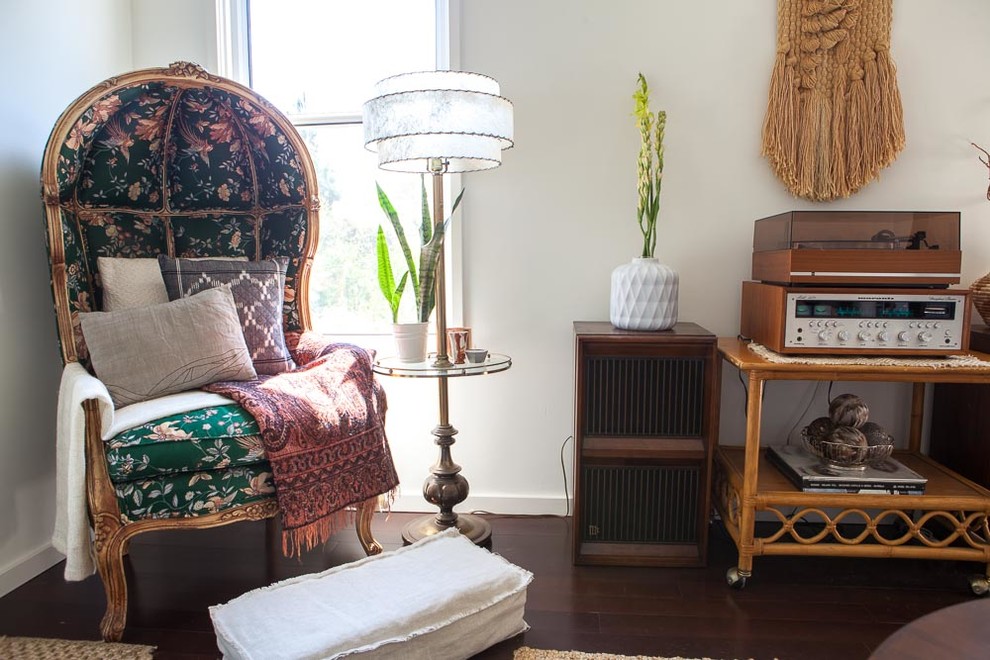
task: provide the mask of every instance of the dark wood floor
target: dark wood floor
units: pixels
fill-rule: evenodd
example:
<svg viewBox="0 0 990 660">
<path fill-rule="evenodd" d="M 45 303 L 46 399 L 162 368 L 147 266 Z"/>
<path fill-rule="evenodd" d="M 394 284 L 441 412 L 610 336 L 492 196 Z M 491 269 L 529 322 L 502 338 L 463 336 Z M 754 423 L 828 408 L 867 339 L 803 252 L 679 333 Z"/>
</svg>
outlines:
<svg viewBox="0 0 990 660">
<path fill-rule="evenodd" d="M 727 588 L 724 578 L 726 568 L 735 564 L 735 550 L 718 523 L 712 527 L 708 568 L 573 567 L 570 558 L 569 519 L 549 517 L 492 517 L 494 551 L 534 573 L 525 611 L 531 630 L 478 656 L 487 660 L 509 658 L 518 646 L 618 653 L 718 658 L 861 659 L 899 627 L 931 611 L 973 598 L 965 578 L 983 567 L 973 563 L 877 559 L 757 557 L 749 583 L 741 592 Z M 352 529 L 339 534 L 321 551 L 310 552 L 301 561 L 286 559 L 266 548 L 266 525 L 262 522 L 201 531 L 150 534 L 133 540 L 129 559 L 130 607 L 124 642 L 157 645 L 156 659 L 218 658 L 207 608 L 246 591 L 291 576 L 318 571 L 363 556 Z M 95 576 L 81 583 L 64 583 L 61 563 L 0 600 L 0 634 L 95 640 L 104 605 L 102 586 Z M 401 545 L 400 530 L 410 517 L 408 513 L 376 518 L 374 531 L 387 550 Z"/>
</svg>

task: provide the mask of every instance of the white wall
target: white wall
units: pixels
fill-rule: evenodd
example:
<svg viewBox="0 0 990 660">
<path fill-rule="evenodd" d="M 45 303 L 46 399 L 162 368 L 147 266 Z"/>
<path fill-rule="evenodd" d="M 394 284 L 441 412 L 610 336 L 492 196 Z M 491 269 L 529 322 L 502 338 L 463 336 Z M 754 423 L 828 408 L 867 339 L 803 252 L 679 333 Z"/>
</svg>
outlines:
<svg viewBox="0 0 990 660">
<path fill-rule="evenodd" d="M 39 178 L 41 159 L 47 137 L 59 115 L 76 97 L 101 80 L 131 68 L 130 0 L 113 0 L 22 2 L 4 0 L 0 8 L 0 78 L 4 82 L 0 103 L 0 303 L 0 583 L 0 596 L 62 558 L 49 547 L 54 519 L 54 417 L 61 364 L 57 346 L 47 260 Z"/>
<path fill-rule="evenodd" d="M 213 0 L 131 0 L 132 9 L 133 69 L 164 67 L 176 61 L 189 61 L 199 64 L 211 72 L 216 72 L 216 24 Z"/>
</svg>

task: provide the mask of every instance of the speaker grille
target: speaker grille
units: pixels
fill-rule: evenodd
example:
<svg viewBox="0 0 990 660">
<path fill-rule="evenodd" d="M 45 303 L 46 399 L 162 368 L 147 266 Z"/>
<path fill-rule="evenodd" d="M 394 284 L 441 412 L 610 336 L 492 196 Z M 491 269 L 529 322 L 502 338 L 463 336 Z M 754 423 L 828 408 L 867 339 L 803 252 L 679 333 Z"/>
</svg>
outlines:
<svg viewBox="0 0 990 660">
<path fill-rule="evenodd" d="M 584 428 L 584 435 L 697 437 L 703 433 L 703 409 L 705 374 L 705 359 L 696 357 L 635 357 L 587 356 L 586 361 Z"/>
<path fill-rule="evenodd" d="M 698 540 L 698 502 L 700 467 L 672 466 L 617 466 L 583 465 L 581 472 L 581 500 L 584 505 L 581 510 L 582 539 L 587 542 L 628 543 L 692 543 Z"/>
</svg>

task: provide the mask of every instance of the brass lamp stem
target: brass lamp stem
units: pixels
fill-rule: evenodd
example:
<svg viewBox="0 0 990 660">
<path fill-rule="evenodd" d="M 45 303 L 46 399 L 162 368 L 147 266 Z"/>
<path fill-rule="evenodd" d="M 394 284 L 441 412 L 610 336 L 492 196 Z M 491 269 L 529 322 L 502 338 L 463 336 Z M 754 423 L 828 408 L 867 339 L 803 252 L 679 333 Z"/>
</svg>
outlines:
<svg viewBox="0 0 990 660">
<path fill-rule="evenodd" d="M 437 349 L 436 356 L 433 366 L 439 368 L 448 368 L 452 365 L 447 354 L 445 280 L 445 261 L 443 245 L 441 243 L 436 269 L 435 284 L 436 334 Z M 443 169 L 432 171 L 433 191 L 433 220 L 434 224 L 444 220 L 443 187 Z M 441 400 L 441 406 L 444 407 L 445 402 Z M 442 424 L 447 422 L 441 420 Z"/>
</svg>

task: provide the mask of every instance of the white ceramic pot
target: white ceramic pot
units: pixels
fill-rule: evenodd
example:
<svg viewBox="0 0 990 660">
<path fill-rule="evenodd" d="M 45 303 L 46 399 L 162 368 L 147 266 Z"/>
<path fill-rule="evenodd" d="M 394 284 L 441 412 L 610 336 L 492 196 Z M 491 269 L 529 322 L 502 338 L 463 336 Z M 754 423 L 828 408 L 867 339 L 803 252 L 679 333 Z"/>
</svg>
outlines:
<svg viewBox="0 0 990 660">
<path fill-rule="evenodd" d="M 622 329 L 652 331 L 670 329 L 677 321 L 679 277 L 675 271 L 654 258 L 637 257 L 627 264 L 620 265 L 613 270 L 611 278 L 610 321 L 616 327 Z"/>
<path fill-rule="evenodd" d="M 406 363 L 425 362 L 427 354 L 427 344 L 428 322 L 408 323 L 394 324 L 393 329 L 399 360 Z"/>
</svg>

